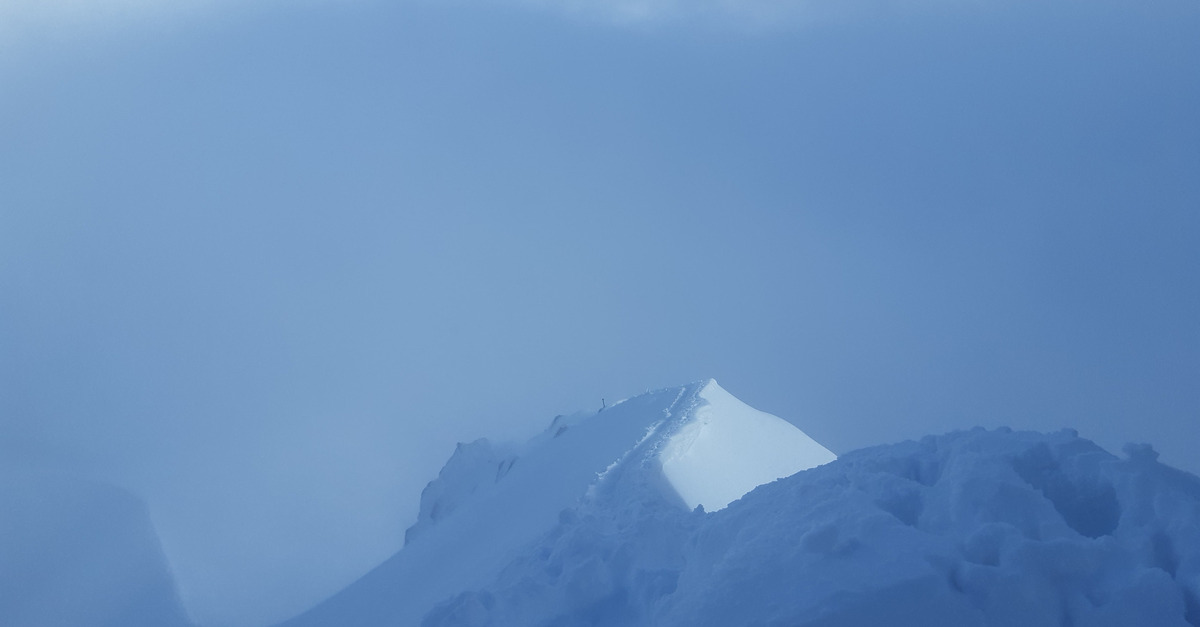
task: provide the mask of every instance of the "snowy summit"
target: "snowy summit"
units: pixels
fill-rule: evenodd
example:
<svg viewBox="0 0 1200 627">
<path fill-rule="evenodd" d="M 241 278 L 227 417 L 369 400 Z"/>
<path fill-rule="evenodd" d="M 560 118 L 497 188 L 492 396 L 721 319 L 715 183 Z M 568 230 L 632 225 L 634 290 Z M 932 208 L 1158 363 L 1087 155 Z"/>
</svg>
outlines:
<svg viewBox="0 0 1200 627">
<path fill-rule="evenodd" d="M 787 625 L 795 627 L 925 627 L 932 624 L 965 627 L 1200 627 L 1200 478 L 1160 464 L 1149 445 L 1129 446 L 1123 460 L 1069 430 L 1051 434 L 978 429 L 845 453 L 838 459 L 792 425 L 745 406 L 710 380 L 635 397 L 599 412 L 555 418 L 547 430 L 523 446 L 497 446 L 483 440 L 461 445 L 422 496 L 420 518 L 409 531 L 405 548 L 361 580 L 289 623 L 286 627 L 567 627 L 729 627 L 735 625 Z"/>
<path fill-rule="evenodd" d="M 437 604 L 463 591 L 488 584 L 520 551 L 554 528 L 570 511 L 600 502 L 631 506 L 648 503 L 686 513 L 701 506 L 706 511 L 720 510 L 758 486 L 835 459 L 835 455 L 785 420 L 748 407 L 710 379 L 680 387 L 651 392 L 615 404 L 601 411 L 556 417 L 545 431 L 523 445 L 496 445 L 485 439 L 459 445 L 438 476 L 423 491 L 418 521 L 407 531 L 405 548 L 349 588 L 285 625 L 289 627 L 348 625 L 416 625 Z"/>
<path fill-rule="evenodd" d="M 757 486 L 833 460 L 835 456 L 796 427 L 778 417 L 753 409 L 728 393 L 712 379 L 689 397 L 689 406 L 672 423 L 659 425 L 653 434 L 663 442 L 656 458 L 668 483 L 690 508 L 702 506 L 709 511 L 720 510 Z M 684 387 L 679 398 L 687 396 L 690 390 Z"/>
</svg>

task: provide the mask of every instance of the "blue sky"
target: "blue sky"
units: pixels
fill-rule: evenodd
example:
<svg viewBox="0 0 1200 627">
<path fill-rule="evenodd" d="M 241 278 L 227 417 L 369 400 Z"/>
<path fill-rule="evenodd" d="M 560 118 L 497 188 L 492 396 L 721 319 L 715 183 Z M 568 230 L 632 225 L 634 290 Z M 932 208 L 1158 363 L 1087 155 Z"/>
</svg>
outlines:
<svg viewBox="0 0 1200 627">
<path fill-rule="evenodd" d="M 858 2 L 836 11 L 801 1 L 765 13 L 754 3 L 259 3 L 129 1 L 100 16 L 87 3 L 0 2 L 0 336 L 0 453 L 27 463 L 69 468 L 124 484 L 148 499 L 192 611 L 209 626 L 261 624 L 302 608 L 397 549 L 420 492 L 459 439 L 526 436 L 558 414 L 710 375 L 747 403 L 789 419 L 835 451 L 978 425 L 1050 430 L 1069 425 L 1114 451 L 1127 441 L 1153 442 L 1167 461 L 1196 473 L 1200 428 L 1200 6 L 1193 2 Z"/>
</svg>

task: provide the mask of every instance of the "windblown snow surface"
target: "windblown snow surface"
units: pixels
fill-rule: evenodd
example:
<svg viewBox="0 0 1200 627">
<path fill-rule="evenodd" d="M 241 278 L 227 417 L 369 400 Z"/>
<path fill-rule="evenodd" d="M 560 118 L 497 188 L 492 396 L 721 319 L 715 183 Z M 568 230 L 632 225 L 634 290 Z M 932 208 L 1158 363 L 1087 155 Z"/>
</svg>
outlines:
<svg viewBox="0 0 1200 627">
<path fill-rule="evenodd" d="M 500 449 L 483 441 L 461 446 L 422 498 L 422 513 L 403 550 L 369 576 L 288 625 L 530 626 L 989 626 L 1200 626 L 1200 478 L 1159 464 L 1149 446 L 1132 446 L 1122 460 L 1070 431 L 1048 434 L 974 430 L 852 452 L 838 459 L 792 426 L 748 408 L 710 381 L 633 398 L 598 415 L 557 418 L 546 432 L 523 447 Z"/>
</svg>

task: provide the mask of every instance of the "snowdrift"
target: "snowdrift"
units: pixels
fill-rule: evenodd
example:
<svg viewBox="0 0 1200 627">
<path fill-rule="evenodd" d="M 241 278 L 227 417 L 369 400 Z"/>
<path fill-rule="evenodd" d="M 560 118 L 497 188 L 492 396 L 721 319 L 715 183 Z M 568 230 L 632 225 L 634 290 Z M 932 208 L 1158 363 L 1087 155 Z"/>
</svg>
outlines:
<svg viewBox="0 0 1200 627">
<path fill-rule="evenodd" d="M 772 625 L 822 627 L 954 625 L 1000 627 L 1073 626 L 1182 627 L 1200 625 L 1200 479 L 1158 464 L 1148 448 L 1130 448 L 1128 459 L 1119 459 L 1070 431 L 1050 435 L 977 430 L 853 452 L 832 463 L 760 487 L 722 511 L 687 513 L 649 501 L 629 502 L 627 493 L 613 492 L 564 513 L 560 524 L 511 564 L 489 586 L 463 593 L 436 608 L 422 623 L 425 627 L 525 625 L 697 626 Z"/>
</svg>

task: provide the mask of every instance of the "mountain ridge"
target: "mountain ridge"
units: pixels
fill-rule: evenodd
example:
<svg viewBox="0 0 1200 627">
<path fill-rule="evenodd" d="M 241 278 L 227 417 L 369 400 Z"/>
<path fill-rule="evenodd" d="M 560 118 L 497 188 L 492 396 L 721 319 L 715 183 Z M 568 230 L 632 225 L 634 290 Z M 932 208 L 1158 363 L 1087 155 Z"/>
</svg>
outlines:
<svg viewBox="0 0 1200 627">
<path fill-rule="evenodd" d="M 1200 478 L 1161 464 L 1149 445 L 1130 445 L 1121 459 L 1071 430 L 1048 433 L 978 428 L 853 451 L 842 456 L 813 456 L 807 435 L 775 437 L 782 420 L 747 407 L 710 379 L 636 396 L 598 411 L 558 417 L 525 445 L 461 444 L 422 497 L 422 513 L 405 548 L 357 583 L 283 626 L 560 627 L 714 627 L 783 624 L 799 627 L 920 626 L 945 623 L 965 627 L 1200 627 Z M 773 453 L 764 442 L 805 458 L 794 473 L 768 469 Z"/>
<path fill-rule="evenodd" d="M 486 584 L 524 547 L 557 524 L 561 513 L 616 487 L 632 490 L 686 513 L 700 503 L 691 503 L 685 492 L 717 509 L 755 486 L 806 466 L 825 462 L 835 457 L 787 422 L 743 405 L 708 378 L 682 386 L 654 391 L 623 400 L 598 411 L 556 417 L 547 428 L 523 445 L 496 445 L 485 439 L 459 445 L 438 476 L 424 489 L 418 521 L 407 531 L 405 547 L 367 575 L 321 604 L 280 625 L 291 627 L 343 624 L 416 624 L 434 605 L 465 589 Z M 745 442 L 763 449 L 792 450 L 796 455 L 776 454 L 789 460 L 788 468 L 748 466 L 722 484 L 718 494 L 697 490 L 691 474 L 722 449 L 707 442 L 706 430 L 718 424 L 726 433 L 743 418 L 754 429 L 767 429 L 769 437 L 747 436 Z M 674 442 L 682 430 L 695 425 L 690 442 Z M 676 473 L 668 478 L 664 465 L 683 461 Z M 387 590 L 404 590 L 405 599 L 395 599 Z M 425 571 L 435 568 L 444 574 L 431 578 Z M 778 438 L 780 432 L 794 432 L 790 438 Z M 686 462 L 700 460 L 689 469 Z"/>
</svg>

